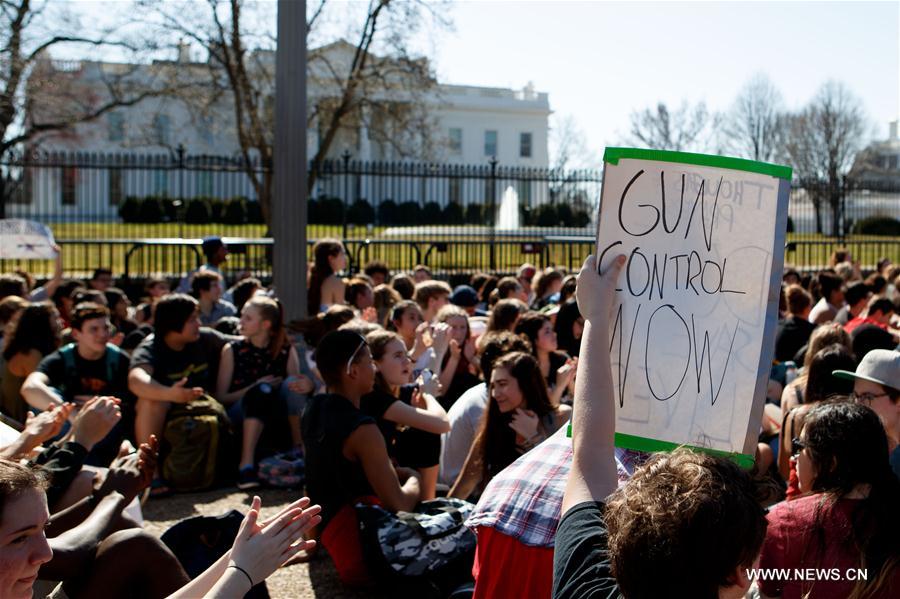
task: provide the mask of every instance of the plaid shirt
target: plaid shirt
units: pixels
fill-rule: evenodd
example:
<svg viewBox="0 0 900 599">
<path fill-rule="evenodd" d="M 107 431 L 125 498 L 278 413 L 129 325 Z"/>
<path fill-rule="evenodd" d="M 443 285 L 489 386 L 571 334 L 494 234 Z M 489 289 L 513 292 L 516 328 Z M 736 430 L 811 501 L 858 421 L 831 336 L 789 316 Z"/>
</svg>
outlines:
<svg viewBox="0 0 900 599">
<path fill-rule="evenodd" d="M 469 528 L 489 527 L 514 538 L 526 545 L 552 548 L 561 515 L 561 506 L 573 456 L 572 440 L 566 434 L 567 426 L 563 426 L 553 435 L 538 446 L 523 455 L 491 480 L 472 514 L 465 523 Z M 627 481 L 634 469 L 640 454 L 616 448 L 615 453 L 618 476 L 620 485 Z"/>
</svg>

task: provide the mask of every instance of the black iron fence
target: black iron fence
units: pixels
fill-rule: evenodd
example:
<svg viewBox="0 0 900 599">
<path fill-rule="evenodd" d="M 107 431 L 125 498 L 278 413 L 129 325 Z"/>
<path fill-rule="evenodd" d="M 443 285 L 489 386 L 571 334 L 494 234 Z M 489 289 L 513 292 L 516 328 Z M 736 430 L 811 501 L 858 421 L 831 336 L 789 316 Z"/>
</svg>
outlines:
<svg viewBox="0 0 900 599">
<path fill-rule="evenodd" d="M 308 238 L 337 237 L 346 240 L 355 265 L 378 258 L 401 270 L 422 262 L 443 273 L 481 270 L 510 271 L 523 261 L 576 267 L 591 247 L 602 180 L 600 170 L 570 171 L 505 166 L 493 161 L 478 165 L 370 162 L 357 161 L 348 155 L 326 162 L 316 174 L 308 206 Z M 81 273 L 101 265 L 128 274 L 181 272 L 194 266 L 197 255 L 180 241 L 214 235 L 252 240 L 265 238 L 264 208 L 269 200 L 271 174 L 256 161 L 224 156 L 191 156 L 181 148 L 169 154 L 126 154 L 22 152 L 5 154 L 0 160 L 0 217 L 35 219 L 50 226 L 63 247 L 67 271 Z M 900 233 L 900 185 L 876 187 L 846 180 L 833 187 L 816 182 L 795 182 L 791 193 L 787 259 L 802 267 L 823 264 L 820 255 L 841 244 L 868 242 L 860 247 L 863 253 L 895 254 Z M 234 267 L 260 274 L 270 272 L 270 254 L 265 243 L 246 242 L 234 246 Z M 50 265 L 37 262 L 28 265 L 37 275 L 47 271 Z"/>
</svg>

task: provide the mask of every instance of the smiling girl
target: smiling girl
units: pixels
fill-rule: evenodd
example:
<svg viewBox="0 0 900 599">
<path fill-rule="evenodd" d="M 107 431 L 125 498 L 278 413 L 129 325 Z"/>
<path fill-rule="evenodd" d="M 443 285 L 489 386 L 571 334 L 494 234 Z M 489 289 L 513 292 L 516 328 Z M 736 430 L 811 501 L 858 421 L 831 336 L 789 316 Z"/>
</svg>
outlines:
<svg viewBox="0 0 900 599">
<path fill-rule="evenodd" d="M 493 477 L 516 459 L 546 439 L 560 428 L 571 416 L 571 407 L 564 405 L 554 406 L 551 402 L 534 356 L 521 352 L 513 352 L 500 358 L 494 363 L 489 388 L 490 401 L 488 410 L 458 478 L 449 492 L 449 496 L 466 499 L 477 489 L 483 489 Z"/>
</svg>

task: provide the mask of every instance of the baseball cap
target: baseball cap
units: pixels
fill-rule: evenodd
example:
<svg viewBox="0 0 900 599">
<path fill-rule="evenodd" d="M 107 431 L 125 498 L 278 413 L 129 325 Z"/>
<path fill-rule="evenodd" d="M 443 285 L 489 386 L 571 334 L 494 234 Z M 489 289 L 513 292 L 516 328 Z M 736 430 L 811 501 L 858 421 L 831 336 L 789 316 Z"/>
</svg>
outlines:
<svg viewBox="0 0 900 599">
<path fill-rule="evenodd" d="M 458 285 L 453 291 L 450 297 L 450 302 L 456 306 L 465 307 L 471 307 L 478 304 L 478 295 L 473 287 L 466 285 Z"/>
<path fill-rule="evenodd" d="M 837 377 L 845 379 L 862 379 L 900 391 L 900 352 L 891 350 L 875 349 L 866 354 L 854 372 L 842 370 L 835 370 L 832 374 Z"/>
</svg>

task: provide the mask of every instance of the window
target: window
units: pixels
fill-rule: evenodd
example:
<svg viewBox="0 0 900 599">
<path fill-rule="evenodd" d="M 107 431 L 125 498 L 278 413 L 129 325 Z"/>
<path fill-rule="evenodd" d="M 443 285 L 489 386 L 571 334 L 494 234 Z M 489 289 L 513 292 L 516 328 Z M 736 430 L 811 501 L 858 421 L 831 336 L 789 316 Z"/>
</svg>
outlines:
<svg viewBox="0 0 900 599">
<path fill-rule="evenodd" d="M 462 128 L 449 128 L 449 150 L 452 155 L 462 155 Z"/>
<path fill-rule="evenodd" d="M 108 171 L 109 175 L 109 204 L 112 206 L 117 206 L 121 203 L 122 197 L 122 171 L 118 169 L 111 169 Z"/>
<path fill-rule="evenodd" d="M 124 138 L 124 117 L 121 113 L 113 112 L 108 115 L 107 123 L 108 127 L 108 141 L 122 141 Z"/>
<path fill-rule="evenodd" d="M 520 148 L 519 152 L 521 157 L 532 157 L 532 132 L 520 133 Z"/>
<path fill-rule="evenodd" d="M 62 172 L 61 199 L 62 205 L 76 205 L 76 195 L 77 169 L 74 167 L 63 167 Z"/>
<path fill-rule="evenodd" d="M 485 156 L 497 156 L 498 136 L 496 130 L 489 130 L 485 131 L 484 142 L 484 152 Z"/>
<path fill-rule="evenodd" d="M 166 146 L 170 145 L 170 119 L 168 115 L 158 114 L 153 119 L 154 142 L 159 145 Z"/>
</svg>

